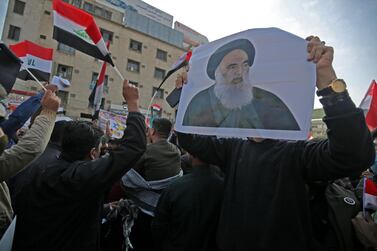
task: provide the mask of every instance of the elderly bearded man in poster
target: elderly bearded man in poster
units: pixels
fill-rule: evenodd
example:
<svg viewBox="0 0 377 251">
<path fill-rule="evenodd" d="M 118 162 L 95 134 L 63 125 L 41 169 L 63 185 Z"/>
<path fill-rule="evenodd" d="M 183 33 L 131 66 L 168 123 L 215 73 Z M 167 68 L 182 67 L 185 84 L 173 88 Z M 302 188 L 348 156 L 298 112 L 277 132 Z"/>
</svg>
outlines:
<svg viewBox="0 0 377 251">
<path fill-rule="evenodd" d="M 249 70 L 254 61 L 255 55 L 255 49 L 252 43 L 246 39 L 236 39 L 220 47 L 213 53 L 209 59 L 206 70 L 208 75 L 211 79 L 215 80 L 215 84 L 195 95 L 189 104 L 184 115 L 183 126 L 217 127 L 263 129 L 282 130 L 300 130 L 300 129 L 292 113 L 279 97 L 268 91 L 251 85 Z"/>
</svg>

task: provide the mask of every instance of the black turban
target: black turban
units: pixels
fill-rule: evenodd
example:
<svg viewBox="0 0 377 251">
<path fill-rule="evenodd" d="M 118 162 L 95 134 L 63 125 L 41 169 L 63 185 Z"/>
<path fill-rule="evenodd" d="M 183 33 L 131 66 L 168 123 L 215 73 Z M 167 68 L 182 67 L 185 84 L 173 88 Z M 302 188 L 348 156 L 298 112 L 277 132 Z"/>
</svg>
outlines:
<svg viewBox="0 0 377 251">
<path fill-rule="evenodd" d="M 234 50 L 239 49 L 245 51 L 248 56 L 248 63 L 250 67 L 253 64 L 255 55 L 255 48 L 251 42 L 249 40 L 245 39 L 238 39 L 230 42 L 222 46 L 215 51 L 211 56 L 208 62 L 207 67 L 207 72 L 208 76 L 212 79 L 215 79 L 215 72 L 218 66 L 224 57 L 229 53 Z"/>
</svg>

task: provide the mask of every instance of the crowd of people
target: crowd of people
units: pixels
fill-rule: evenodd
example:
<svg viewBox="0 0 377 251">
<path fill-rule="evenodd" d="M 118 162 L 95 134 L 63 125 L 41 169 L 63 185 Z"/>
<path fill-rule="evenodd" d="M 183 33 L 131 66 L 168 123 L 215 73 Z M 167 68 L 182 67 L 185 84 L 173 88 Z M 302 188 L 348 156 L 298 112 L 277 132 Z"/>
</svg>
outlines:
<svg viewBox="0 0 377 251">
<path fill-rule="evenodd" d="M 339 92 L 328 91 L 330 85 L 337 77 L 332 66 L 333 48 L 325 45 L 318 37 L 309 36 L 307 50 L 308 60 L 316 64 L 317 86 L 325 113 L 324 121 L 328 127 L 326 140 L 289 141 L 255 138 L 242 139 L 186 134 L 174 131 L 172 122 L 164 118 L 155 118 L 148 128 L 139 109 L 139 90 L 126 80 L 123 84 L 123 96 L 129 109 L 126 126 L 122 139 L 112 139 L 107 131 L 102 131 L 95 123 L 80 121 L 55 121 L 60 102 L 54 86 L 30 99 L 9 116 L 1 111 L 0 132 L 0 236 L 9 231 L 12 220 L 16 219 L 13 239 L 12 250 L 223 250 L 360 250 L 377 248 L 377 215 L 374 211 L 362 212 L 363 188 L 362 177 L 367 176 L 377 182 L 377 171 L 375 159 L 377 132 L 371 133 L 366 125 L 363 112 L 355 106 L 346 90 Z M 30 127 L 23 136 L 17 136 L 17 130 L 31 117 Z M 176 81 L 177 89 L 185 85 L 187 74 L 178 74 Z M 6 98 L 6 92 L 1 91 L 2 100 Z"/>
</svg>

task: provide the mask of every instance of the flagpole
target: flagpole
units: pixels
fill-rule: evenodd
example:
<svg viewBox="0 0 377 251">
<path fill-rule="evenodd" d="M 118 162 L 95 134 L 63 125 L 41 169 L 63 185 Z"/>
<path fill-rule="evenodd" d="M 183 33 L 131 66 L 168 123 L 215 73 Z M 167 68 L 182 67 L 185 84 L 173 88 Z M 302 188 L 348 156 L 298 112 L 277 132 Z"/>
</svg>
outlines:
<svg viewBox="0 0 377 251">
<path fill-rule="evenodd" d="M 41 86 L 44 91 L 48 91 L 47 90 L 43 85 L 34 75 L 29 69 L 22 64 L 21 63 L 21 67 L 27 71 L 37 83 Z"/>
<path fill-rule="evenodd" d="M 113 67 L 118 75 L 121 79 L 123 82 L 125 79 L 121 73 L 115 65 L 113 66 L 115 67 Z"/>
</svg>

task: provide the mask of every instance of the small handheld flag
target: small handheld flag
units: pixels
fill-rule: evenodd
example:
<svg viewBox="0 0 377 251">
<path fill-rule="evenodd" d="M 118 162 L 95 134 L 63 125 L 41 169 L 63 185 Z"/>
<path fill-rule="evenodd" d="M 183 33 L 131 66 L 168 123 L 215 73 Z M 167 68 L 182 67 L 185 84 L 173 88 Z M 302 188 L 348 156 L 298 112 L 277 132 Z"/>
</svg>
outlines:
<svg viewBox="0 0 377 251">
<path fill-rule="evenodd" d="M 49 48 L 45 48 L 26 40 L 25 41 L 12 45 L 10 45 L 10 49 L 23 61 L 23 67 L 19 73 L 18 78 L 25 80 L 34 80 L 33 76 L 25 69 L 28 69 L 39 81 L 49 81 L 50 76 L 52 67 L 53 49 Z"/>
<path fill-rule="evenodd" d="M 373 80 L 370 85 L 366 94 L 361 102 L 359 106 L 364 112 L 365 118 L 366 118 L 366 122 L 370 130 L 377 128 L 377 84 L 375 80 Z"/>
<path fill-rule="evenodd" d="M 8 49 L 8 47 L 2 42 L 0 42 L 0 84 L 3 86 L 7 93 L 9 93 L 12 89 L 15 82 L 21 66 L 22 62 L 16 55 L 14 55 L 12 51 Z"/>
</svg>

